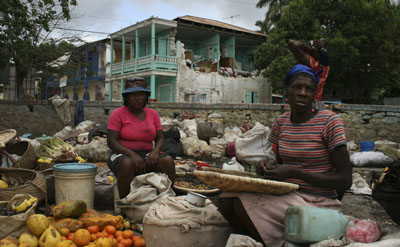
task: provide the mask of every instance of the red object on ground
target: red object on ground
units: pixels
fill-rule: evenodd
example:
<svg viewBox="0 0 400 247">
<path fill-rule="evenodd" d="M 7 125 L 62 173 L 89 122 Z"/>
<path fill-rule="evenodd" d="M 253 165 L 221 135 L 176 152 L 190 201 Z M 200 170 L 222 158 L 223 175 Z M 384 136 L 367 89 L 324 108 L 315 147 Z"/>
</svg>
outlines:
<svg viewBox="0 0 400 247">
<path fill-rule="evenodd" d="M 361 220 L 357 219 L 349 223 L 347 230 L 347 238 L 351 241 L 355 242 L 368 243 L 374 242 L 380 238 L 381 234 L 378 224 L 376 221 L 368 220 Z"/>
<path fill-rule="evenodd" d="M 201 167 L 211 167 L 208 163 L 200 161 L 196 161 L 196 169 L 199 170 L 200 170 Z"/>
<path fill-rule="evenodd" d="M 229 144 L 227 148 L 227 154 L 229 158 L 231 158 L 236 157 L 235 142 L 233 142 Z"/>
</svg>

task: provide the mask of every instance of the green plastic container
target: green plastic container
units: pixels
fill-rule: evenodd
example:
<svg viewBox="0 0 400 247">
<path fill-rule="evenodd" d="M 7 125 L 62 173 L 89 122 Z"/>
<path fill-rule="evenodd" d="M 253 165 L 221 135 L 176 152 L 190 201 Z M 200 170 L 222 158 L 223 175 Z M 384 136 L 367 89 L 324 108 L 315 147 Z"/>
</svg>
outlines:
<svg viewBox="0 0 400 247">
<path fill-rule="evenodd" d="M 284 232 L 285 239 L 290 242 L 300 244 L 310 244 L 319 242 L 328 239 L 339 239 L 341 236 L 346 235 L 346 231 L 348 223 L 347 219 L 340 211 L 336 210 L 314 207 L 294 206 L 288 208 L 285 213 Z"/>
</svg>

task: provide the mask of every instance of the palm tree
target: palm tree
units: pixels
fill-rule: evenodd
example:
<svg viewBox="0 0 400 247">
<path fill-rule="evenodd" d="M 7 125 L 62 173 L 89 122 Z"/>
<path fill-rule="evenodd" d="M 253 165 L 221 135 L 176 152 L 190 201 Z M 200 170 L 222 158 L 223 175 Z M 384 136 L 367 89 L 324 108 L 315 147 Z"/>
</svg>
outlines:
<svg viewBox="0 0 400 247">
<path fill-rule="evenodd" d="M 256 22 L 256 26 L 260 27 L 262 32 L 267 33 L 268 33 L 272 30 L 275 23 L 280 20 L 282 13 L 284 8 L 289 5 L 290 1 L 291 0 L 259 0 L 259 1 L 256 6 L 258 8 L 268 7 L 264 21 L 258 21 Z"/>
</svg>

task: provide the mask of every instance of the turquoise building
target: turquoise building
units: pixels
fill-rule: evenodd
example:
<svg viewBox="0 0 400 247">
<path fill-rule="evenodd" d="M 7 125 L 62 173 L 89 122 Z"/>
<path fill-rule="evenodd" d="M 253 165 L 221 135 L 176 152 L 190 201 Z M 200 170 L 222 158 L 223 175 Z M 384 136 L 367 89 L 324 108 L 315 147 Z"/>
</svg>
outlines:
<svg viewBox="0 0 400 247">
<path fill-rule="evenodd" d="M 121 94 L 127 77 L 140 76 L 145 78 L 152 92 L 151 100 L 162 102 L 185 102 L 218 103 L 240 102 L 245 103 L 269 103 L 271 99 L 269 91 L 270 87 L 265 78 L 256 78 L 254 74 L 254 50 L 267 39 L 265 34 L 260 33 L 218 21 L 191 16 L 183 16 L 172 20 L 168 20 L 152 17 L 120 30 L 111 34 L 108 52 L 110 57 L 109 71 L 106 75 L 106 88 L 109 101 L 121 100 Z M 228 90 L 240 88 L 242 83 L 243 89 L 238 96 Z"/>
</svg>

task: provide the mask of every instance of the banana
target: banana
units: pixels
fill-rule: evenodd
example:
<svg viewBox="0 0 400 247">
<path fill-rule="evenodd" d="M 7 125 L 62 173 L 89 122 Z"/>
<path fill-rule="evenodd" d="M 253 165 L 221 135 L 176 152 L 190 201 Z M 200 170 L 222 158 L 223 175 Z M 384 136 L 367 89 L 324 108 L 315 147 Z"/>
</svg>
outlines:
<svg viewBox="0 0 400 247">
<path fill-rule="evenodd" d="M 29 200 L 25 199 L 22 203 L 17 206 L 12 206 L 12 209 L 16 211 L 16 213 L 18 213 L 25 212 L 29 206 L 30 207 L 36 200 L 37 202 L 37 198 L 35 197 L 31 197 Z"/>
</svg>

